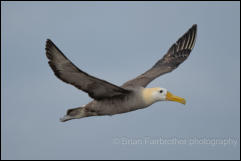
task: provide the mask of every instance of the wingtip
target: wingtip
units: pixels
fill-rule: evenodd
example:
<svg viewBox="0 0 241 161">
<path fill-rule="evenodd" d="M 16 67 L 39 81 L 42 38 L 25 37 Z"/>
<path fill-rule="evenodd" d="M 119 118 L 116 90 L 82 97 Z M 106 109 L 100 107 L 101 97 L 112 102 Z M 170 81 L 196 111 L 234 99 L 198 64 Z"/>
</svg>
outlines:
<svg viewBox="0 0 241 161">
<path fill-rule="evenodd" d="M 45 48 L 45 52 L 48 59 L 51 60 L 53 57 L 51 53 L 51 47 L 53 46 L 53 42 L 49 39 L 46 40 Z M 50 62 L 49 61 L 49 63 L 50 63 Z"/>
<path fill-rule="evenodd" d="M 46 40 L 45 48 L 46 52 L 48 50 L 51 44 L 51 40 L 49 39 Z"/>
<path fill-rule="evenodd" d="M 48 38 L 46 40 L 46 44 L 50 44 L 54 42 L 50 41 L 52 40 Z"/>
<path fill-rule="evenodd" d="M 197 30 L 197 24 L 192 24 L 194 25 L 190 28 L 196 30 Z"/>
<path fill-rule="evenodd" d="M 46 42 L 45 49 L 46 51 L 50 50 L 50 49 L 53 45 L 56 49 L 57 47 L 56 46 L 52 41 L 52 40 L 48 38 L 47 40 L 46 38 Z M 58 48 L 58 50 L 59 50 L 59 49 Z"/>
</svg>

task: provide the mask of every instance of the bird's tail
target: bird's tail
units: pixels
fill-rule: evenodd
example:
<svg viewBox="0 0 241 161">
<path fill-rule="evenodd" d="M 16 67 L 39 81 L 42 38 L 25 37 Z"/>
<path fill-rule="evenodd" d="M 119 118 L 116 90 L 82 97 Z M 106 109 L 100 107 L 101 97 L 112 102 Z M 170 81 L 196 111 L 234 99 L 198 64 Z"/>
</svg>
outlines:
<svg viewBox="0 0 241 161">
<path fill-rule="evenodd" d="M 85 108 L 83 107 L 80 107 L 76 108 L 68 109 L 66 115 L 64 117 L 60 118 L 60 121 L 63 122 L 68 121 L 74 119 L 79 119 L 85 117 L 87 117 L 85 110 Z"/>
</svg>

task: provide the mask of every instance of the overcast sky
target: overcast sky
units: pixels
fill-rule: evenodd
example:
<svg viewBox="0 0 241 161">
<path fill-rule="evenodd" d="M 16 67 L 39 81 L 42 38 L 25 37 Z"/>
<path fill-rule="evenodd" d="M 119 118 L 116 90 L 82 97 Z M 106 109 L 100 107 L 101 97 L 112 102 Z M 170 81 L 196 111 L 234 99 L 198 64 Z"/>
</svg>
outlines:
<svg viewBox="0 0 241 161">
<path fill-rule="evenodd" d="M 1 108 L 1 153 L 2 159 L 240 159 L 240 2 L 1 2 L 1 68 Z M 186 106 L 173 102 L 158 102 L 145 109 L 118 115 L 86 118 L 62 123 L 58 119 L 63 116 L 68 108 L 78 107 L 91 101 L 87 94 L 64 82 L 55 77 L 47 62 L 45 54 L 45 42 L 48 37 L 81 69 L 92 75 L 119 85 L 145 71 L 161 58 L 172 44 L 194 24 L 198 24 L 198 34 L 195 47 L 189 58 L 174 71 L 155 80 L 147 87 L 164 87 L 176 95 L 186 98 L 187 102 Z"/>
</svg>

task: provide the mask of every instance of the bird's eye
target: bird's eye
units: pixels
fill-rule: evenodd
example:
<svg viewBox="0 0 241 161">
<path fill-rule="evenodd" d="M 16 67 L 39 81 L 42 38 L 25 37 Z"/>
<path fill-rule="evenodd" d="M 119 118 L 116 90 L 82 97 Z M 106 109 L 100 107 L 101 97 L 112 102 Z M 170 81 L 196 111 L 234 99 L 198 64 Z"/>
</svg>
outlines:
<svg viewBox="0 0 241 161">
<path fill-rule="evenodd" d="M 163 93 L 163 90 L 160 90 L 160 93 Z"/>
</svg>

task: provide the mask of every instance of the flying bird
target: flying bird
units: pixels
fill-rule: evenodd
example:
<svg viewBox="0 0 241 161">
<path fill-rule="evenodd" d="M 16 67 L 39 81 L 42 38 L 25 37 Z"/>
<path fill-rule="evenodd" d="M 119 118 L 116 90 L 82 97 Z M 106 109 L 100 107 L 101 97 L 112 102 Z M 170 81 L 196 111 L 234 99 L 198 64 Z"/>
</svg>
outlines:
<svg viewBox="0 0 241 161">
<path fill-rule="evenodd" d="M 95 116 L 112 115 L 124 113 L 145 108 L 159 101 L 175 101 L 184 104 L 186 103 L 185 99 L 174 95 L 166 89 L 161 87 L 149 88 L 145 88 L 149 83 L 159 76 L 172 71 L 178 67 L 181 63 L 185 61 L 190 54 L 195 44 L 197 32 L 197 26 L 195 23 L 191 28 L 172 45 L 162 59 L 156 62 L 150 69 L 133 79 L 128 81 L 121 86 L 118 86 L 104 80 L 95 77 L 81 70 L 70 61 L 50 39 L 47 39 L 46 44 L 46 55 L 49 60 L 48 62 L 54 73 L 61 80 L 72 85 L 88 94 L 93 100 L 84 106 L 68 109 L 66 115 L 59 120 L 63 122 L 74 119 L 78 119 L 86 117 Z"/>
</svg>

